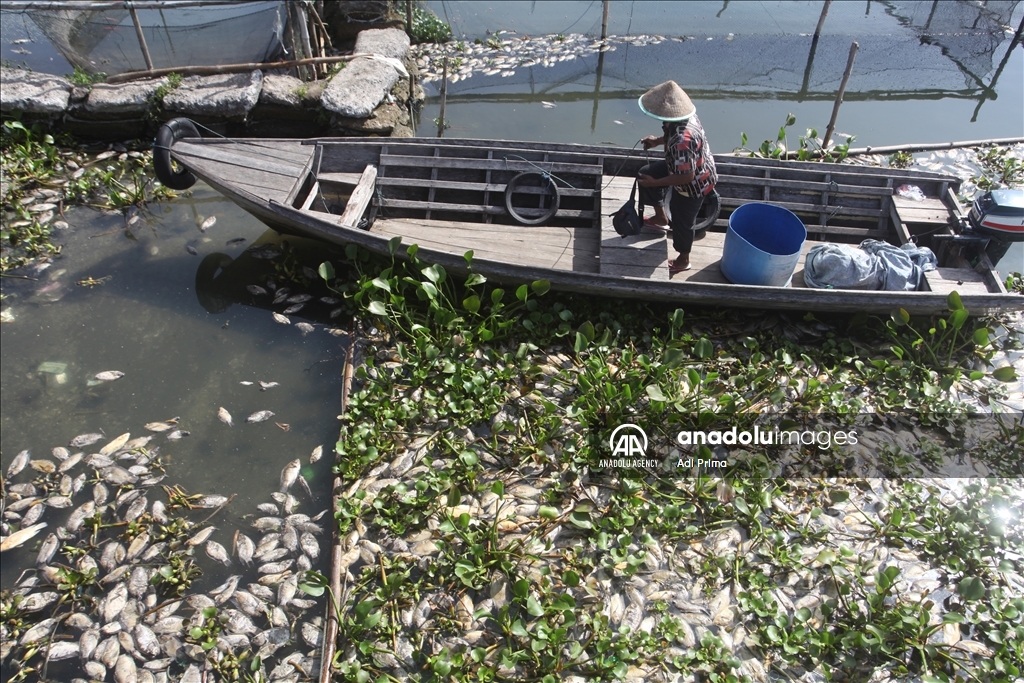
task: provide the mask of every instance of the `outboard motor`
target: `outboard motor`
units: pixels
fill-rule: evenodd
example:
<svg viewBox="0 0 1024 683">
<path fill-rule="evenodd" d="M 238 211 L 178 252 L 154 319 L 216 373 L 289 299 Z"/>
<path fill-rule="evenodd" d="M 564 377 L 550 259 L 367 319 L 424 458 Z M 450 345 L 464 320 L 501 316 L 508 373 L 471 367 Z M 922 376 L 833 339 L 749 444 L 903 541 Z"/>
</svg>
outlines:
<svg viewBox="0 0 1024 683">
<path fill-rule="evenodd" d="M 987 192 L 976 199 L 969 214 L 970 227 L 975 231 L 1004 241 L 1015 242 L 1024 241 L 1024 189 L 1009 189 L 1007 190 L 995 190 Z"/>
</svg>

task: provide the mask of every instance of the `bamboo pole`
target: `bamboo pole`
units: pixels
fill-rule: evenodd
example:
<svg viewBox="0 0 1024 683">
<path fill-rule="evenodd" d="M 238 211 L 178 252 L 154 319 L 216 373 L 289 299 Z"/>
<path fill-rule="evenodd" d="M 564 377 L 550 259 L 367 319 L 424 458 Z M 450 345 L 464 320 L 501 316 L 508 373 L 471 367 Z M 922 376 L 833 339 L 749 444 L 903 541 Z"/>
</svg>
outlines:
<svg viewBox="0 0 1024 683">
<path fill-rule="evenodd" d="M 446 55 L 443 61 L 443 68 L 441 89 L 440 93 L 441 97 L 440 112 L 438 122 L 438 128 L 437 137 L 439 138 L 443 137 L 445 122 L 446 101 L 447 87 L 447 70 L 448 60 Z"/>
<path fill-rule="evenodd" d="M 410 38 L 412 38 L 413 24 L 413 15 L 412 0 L 406 0 L 406 31 Z"/>
<path fill-rule="evenodd" d="M 855 156 L 867 154 L 891 154 L 899 152 L 913 152 L 940 151 L 952 149 L 993 145 L 1003 146 L 1024 143 L 1024 137 L 1010 137 L 977 140 L 946 142 L 942 143 L 914 143 L 884 146 L 855 148 L 848 150 L 846 156 Z M 816 150 L 809 155 L 815 157 L 823 156 L 825 152 L 821 150 Z M 794 158 L 798 157 L 798 152 L 788 152 L 785 158 Z"/>
<path fill-rule="evenodd" d="M 148 70 L 153 70 L 154 66 L 146 42 L 144 34 L 136 9 L 133 4 L 129 4 L 129 11 L 133 21 L 134 26 L 140 46 Z"/>
<path fill-rule="evenodd" d="M 162 77 L 174 73 L 184 76 L 195 75 L 211 75 L 259 70 L 287 69 L 297 66 L 316 64 L 328 64 L 349 61 L 362 57 L 373 57 L 368 53 L 356 53 L 351 55 L 311 58 L 275 62 L 253 63 L 210 66 L 185 66 L 164 68 L 141 71 L 125 72 L 107 78 L 105 82 L 109 84 L 118 84 L 138 79 Z"/>
<path fill-rule="evenodd" d="M 838 114 L 854 64 L 855 58 L 859 45 L 856 41 L 852 41 L 850 50 L 847 65 L 835 100 L 831 118 L 826 129 L 825 135 L 822 143 L 822 147 L 827 147 L 832 134 L 834 130 Z"/>
<path fill-rule="evenodd" d="M 820 17 L 813 35 L 815 42 L 819 37 L 821 32 L 830 7 L 832 0 L 825 0 L 825 2 Z"/>
<path fill-rule="evenodd" d="M 602 42 L 607 38 L 607 31 L 609 18 L 610 0 L 603 0 L 602 18 L 601 37 Z"/>
</svg>

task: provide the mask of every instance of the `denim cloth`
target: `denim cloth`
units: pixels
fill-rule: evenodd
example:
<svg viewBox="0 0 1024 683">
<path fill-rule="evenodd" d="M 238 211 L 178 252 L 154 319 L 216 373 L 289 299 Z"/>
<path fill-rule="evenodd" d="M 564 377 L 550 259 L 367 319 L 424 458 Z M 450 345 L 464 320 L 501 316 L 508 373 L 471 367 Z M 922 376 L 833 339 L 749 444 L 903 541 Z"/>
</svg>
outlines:
<svg viewBox="0 0 1024 683">
<path fill-rule="evenodd" d="M 705 199 L 703 195 L 695 197 L 685 196 L 676 191 L 672 191 L 668 209 L 674 249 L 681 254 L 689 254 L 692 248 L 696 219 Z M 667 187 L 641 187 L 640 192 L 642 204 L 652 206 L 665 206 Z M 657 178 L 663 178 L 669 175 L 668 164 L 663 160 L 650 163 L 640 169 L 639 173 Z"/>
</svg>

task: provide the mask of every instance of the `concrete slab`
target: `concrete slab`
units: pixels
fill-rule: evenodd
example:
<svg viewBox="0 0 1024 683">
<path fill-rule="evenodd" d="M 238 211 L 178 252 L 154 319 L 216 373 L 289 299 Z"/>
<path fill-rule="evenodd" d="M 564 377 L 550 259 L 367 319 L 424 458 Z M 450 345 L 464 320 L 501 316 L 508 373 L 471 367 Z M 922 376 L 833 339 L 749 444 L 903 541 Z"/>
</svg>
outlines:
<svg viewBox="0 0 1024 683">
<path fill-rule="evenodd" d="M 244 118 L 257 102 L 262 88 L 263 76 L 262 71 L 256 70 L 250 73 L 186 77 L 179 87 L 164 97 L 163 104 L 166 110 L 189 115 L 234 118 Z"/>
<path fill-rule="evenodd" d="M 297 108 L 303 105 L 299 93 L 308 91 L 309 86 L 299 79 L 288 75 L 266 74 L 263 79 L 262 91 L 259 96 L 259 103 Z"/>
<path fill-rule="evenodd" d="M 67 110 L 72 90 L 72 84 L 62 77 L 19 69 L 0 68 L 0 82 L 2 82 L 2 98 L 0 98 L 0 111 L 7 112 L 19 111 L 31 114 L 57 115 Z"/>
<path fill-rule="evenodd" d="M 408 112 L 403 108 L 396 105 L 385 103 L 375 109 L 370 117 L 366 118 L 336 117 L 332 122 L 332 128 L 342 128 L 347 132 L 362 135 L 379 135 L 383 136 L 412 137 L 404 131 L 412 128 Z"/>
<path fill-rule="evenodd" d="M 88 114 L 99 119 L 110 119 L 133 115 L 145 114 L 149 110 L 152 101 L 158 89 L 167 83 L 167 78 L 139 80 L 117 85 L 99 84 L 94 85 L 85 102 L 84 109 Z"/>
<path fill-rule="evenodd" d="M 325 109 L 341 116 L 353 118 L 368 118 L 399 80 L 399 74 L 393 67 L 384 62 L 361 58 L 351 62 L 333 77 L 321 96 L 321 103 Z"/>
<path fill-rule="evenodd" d="M 361 31 L 357 36 L 354 48 L 354 53 L 371 53 L 403 60 L 407 57 L 411 45 L 409 36 L 402 30 L 394 28 L 386 28 L 384 29 L 369 29 Z"/>
</svg>

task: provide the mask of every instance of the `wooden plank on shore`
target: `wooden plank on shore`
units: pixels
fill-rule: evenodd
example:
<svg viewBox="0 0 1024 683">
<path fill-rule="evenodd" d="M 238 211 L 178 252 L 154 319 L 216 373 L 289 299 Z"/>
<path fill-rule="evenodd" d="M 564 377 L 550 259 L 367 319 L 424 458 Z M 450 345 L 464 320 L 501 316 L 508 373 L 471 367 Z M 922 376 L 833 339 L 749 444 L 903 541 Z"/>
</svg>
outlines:
<svg viewBox="0 0 1024 683">
<path fill-rule="evenodd" d="M 339 221 L 341 225 L 356 226 L 368 207 L 374 192 L 377 173 L 377 167 L 373 165 L 367 165 L 349 199 Z"/>
</svg>

